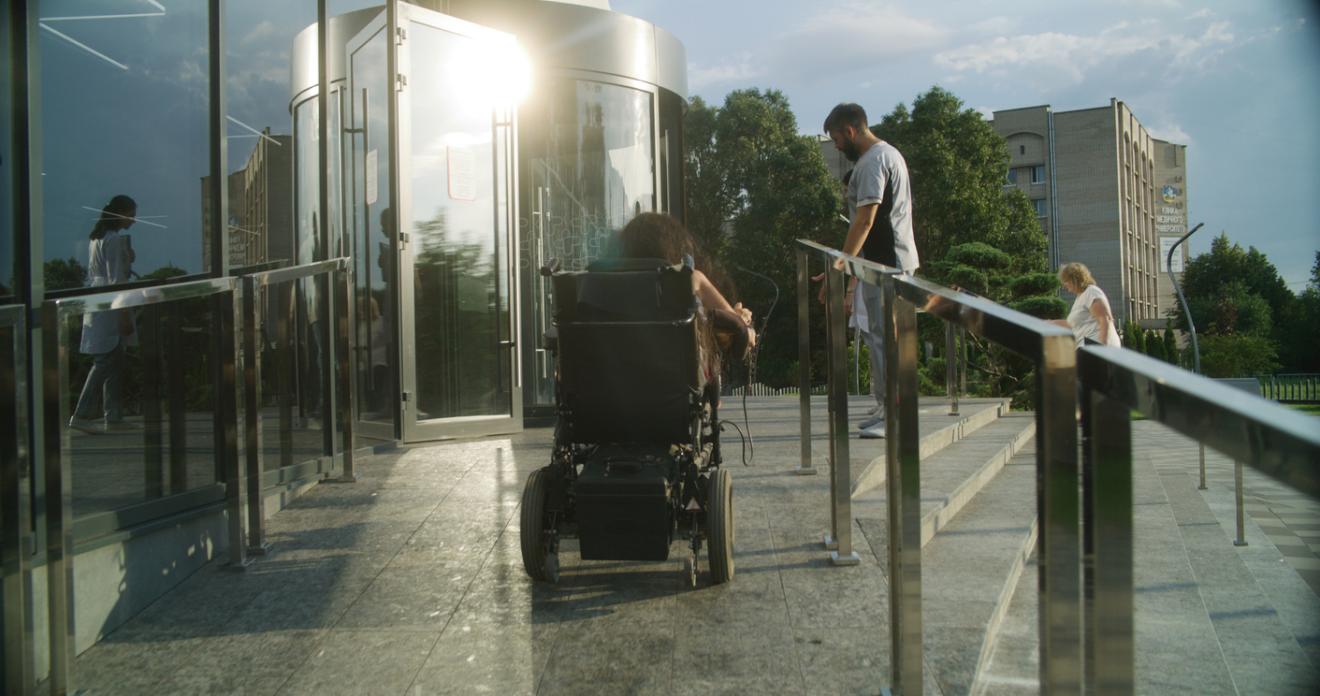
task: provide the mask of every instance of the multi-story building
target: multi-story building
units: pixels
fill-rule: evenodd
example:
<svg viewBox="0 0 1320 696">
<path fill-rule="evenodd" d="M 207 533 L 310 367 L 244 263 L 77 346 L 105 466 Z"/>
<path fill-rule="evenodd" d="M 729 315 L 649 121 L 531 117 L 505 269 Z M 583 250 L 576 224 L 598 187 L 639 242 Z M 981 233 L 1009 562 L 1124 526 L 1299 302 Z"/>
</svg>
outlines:
<svg viewBox="0 0 1320 696">
<path fill-rule="evenodd" d="M 1118 322 L 1130 320 L 1161 328 L 1172 299 L 1172 287 L 1162 269 L 1161 256 L 1186 228 L 1185 146 L 1154 139 L 1125 103 L 1113 98 L 1106 107 L 1057 112 L 1047 105 L 995 111 L 992 125 L 1005 138 L 1010 160 L 1006 185 L 1019 187 L 1031 200 L 1048 238 L 1052 268 L 1073 260 L 1085 263 L 1110 298 Z M 1186 256 L 1186 247 L 1180 247 L 1174 270 L 1179 271 Z"/>
</svg>

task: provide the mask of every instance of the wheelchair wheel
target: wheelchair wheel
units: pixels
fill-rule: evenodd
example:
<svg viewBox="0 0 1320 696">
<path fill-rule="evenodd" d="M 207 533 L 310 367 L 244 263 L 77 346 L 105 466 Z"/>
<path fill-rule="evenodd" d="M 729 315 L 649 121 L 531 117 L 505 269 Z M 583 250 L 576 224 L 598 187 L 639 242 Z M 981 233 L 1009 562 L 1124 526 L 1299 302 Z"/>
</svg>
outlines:
<svg viewBox="0 0 1320 696">
<path fill-rule="evenodd" d="M 525 485 L 521 502 L 520 529 L 521 550 L 525 571 L 533 580 L 555 582 L 558 578 L 558 554 L 548 553 L 545 537 L 545 516 L 544 512 L 547 490 L 548 467 L 543 467 L 532 472 Z"/>
<path fill-rule="evenodd" d="M 719 467 L 710 477 L 707 494 L 706 524 L 708 541 L 708 554 L 712 581 L 716 584 L 721 584 L 732 580 L 735 574 L 734 561 L 734 527 L 731 473 L 726 469 Z"/>
</svg>

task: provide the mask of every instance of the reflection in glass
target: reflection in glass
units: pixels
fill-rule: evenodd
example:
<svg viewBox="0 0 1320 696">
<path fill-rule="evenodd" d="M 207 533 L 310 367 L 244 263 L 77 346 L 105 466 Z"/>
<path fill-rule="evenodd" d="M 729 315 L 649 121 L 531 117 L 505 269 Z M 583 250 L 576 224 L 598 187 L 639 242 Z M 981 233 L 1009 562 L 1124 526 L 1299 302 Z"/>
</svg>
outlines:
<svg viewBox="0 0 1320 696">
<path fill-rule="evenodd" d="M 76 517 L 111 511 L 146 501 L 211 485 L 218 481 L 214 423 L 215 391 L 215 357 L 212 327 L 215 316 L 208 298 L 131 309 L 107 310 L 68 318 L 69 346 L 85 345 L 86 336 L 105 318 L 117 328 L 127 324 L 132 337 L 116 347 L 115 366 L 119 373 L 118 420 L 76 421 L 67 429 Z M 89 374 L 97 369 L 96 357 L 69 350 L 67 403 L 71 412 L 82 395 Z M 88 408 L 98 413 L 111 407 L 103 401 L 106 390 L 92 390 Z"/>
<path fill-rule="evenodd" d="M 80 287 L 88 234 L 106 201 L 121 193 L 139 201 L 135 269 L 144 277 L 173 268 L 188 272 L 202 272 L 203 205 L 200 182 L 208 174 L 207 54 L 197 46 L 207 46 L 207 4 L 190 2 L 125 9 L 87 0 L 43 0 L 37 2 L 41 103 L 42 181 L 43 246 L 45 250 L 47 289 Z"/>
<path fill-rule="evenodd" d="M 507 274 L 507 250 L 500 241 L 499 221 L 508 215 L 496 211 L 494 96 L 476 66 L 484 64 L 479 41 L 413 22 L 407 44 L 411 66 L 427 66 L 430 75 L 408 91 L 410 118 L 411 247 L 414 274 L 412 315 L 414 327 L 418 420 L 510 413 L 509 354 L 499 346 L 508 318 L 507 296 L 501 294 L 502 276 Z"/>
<path fill-rule="evenodd" d="M 566 270 L 579 270 L 606 253 L 611 237 L 639 212 L 655 210 L 655 200 L 652 96 L 646 92 L 616 85 L 580 80 L 559 80 L 546 83 L 539 109 L 540 124 L 525 129 L 526 172 L 523 182 L 528 220 L 522 239 L 523 257 L 533 270 L 528 276 L 526 306 L 531 307 L 527 328 L 537 350 L 525 352 L 532 403 L 553 404 L 552 360 L 540 341 L 550 323 L 550 289 L 547 280 L 535 271 L 554 259 Z M 522 122 L 528 124 L 531 109 L 523 109 Z"/>
</svg>

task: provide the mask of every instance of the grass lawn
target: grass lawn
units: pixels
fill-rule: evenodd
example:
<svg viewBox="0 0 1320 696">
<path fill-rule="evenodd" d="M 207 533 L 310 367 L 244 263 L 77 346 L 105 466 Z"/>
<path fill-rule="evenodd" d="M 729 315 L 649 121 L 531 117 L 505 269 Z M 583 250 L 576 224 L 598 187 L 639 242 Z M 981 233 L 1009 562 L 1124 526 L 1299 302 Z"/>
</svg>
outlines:
<svg viewBox="0 0 1320 696">
<path fill-rule="evenodd" d="M 1314 416 L 1320 416 L 1320 404 L 1284 404 L 1288 407 L 1301 412 Z"/>
</svg>

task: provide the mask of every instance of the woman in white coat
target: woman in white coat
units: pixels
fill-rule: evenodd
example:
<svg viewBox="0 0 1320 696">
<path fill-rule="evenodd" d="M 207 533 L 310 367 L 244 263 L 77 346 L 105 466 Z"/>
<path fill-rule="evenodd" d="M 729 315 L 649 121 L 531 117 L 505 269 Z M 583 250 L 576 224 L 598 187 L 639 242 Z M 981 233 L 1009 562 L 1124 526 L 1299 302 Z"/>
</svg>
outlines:
<svg viewBox="0 0 1320 696">
<path fill-rule="evenodd" d="M 80 352 L 93 356 L 93 366 L 84 384 L 69 426 L 87 432 L 124 428 L 122 408 L 122 383 L 124 346 L 137 344 L 131 310 L 108 310 L 84 314 Z M 126 195 L 116 195 L 104 208 L 89 237 L 88 287 L 106 287 L 128 282 L 135 257 L 128 237 L 124 232 L 134 224 L 137 208 L 135 201 Z M 104 426 L 97 422 L 94 411 L 98 401 L 103 405 Z"/>
</svg>

